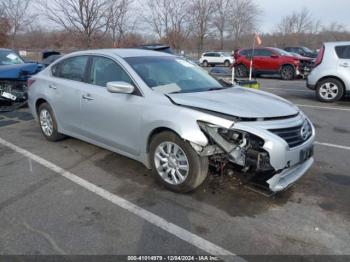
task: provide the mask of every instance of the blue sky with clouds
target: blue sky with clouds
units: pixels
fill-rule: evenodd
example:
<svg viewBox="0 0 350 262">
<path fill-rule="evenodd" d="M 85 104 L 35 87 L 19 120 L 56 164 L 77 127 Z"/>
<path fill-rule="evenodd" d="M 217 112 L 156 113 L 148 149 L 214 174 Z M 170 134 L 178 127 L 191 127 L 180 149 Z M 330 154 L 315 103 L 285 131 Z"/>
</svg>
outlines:
<svg viewBox="0 0 350 262">
<path fill-rule="evenodd" d="M 329 24 L 332 22 L 336 22 L 345 25 L 349 31 L 350 29 L 350 0 L 254 0 L 255 3 L 258 4 L 263 11 L 263 14 L 260 20 L 260 31 L 265 32 L 269 32 L 274 29 L 274 27 L 281 19 L 281 17 L 289 14 L 294 10 L 298 11 L 304 7 L 308 8 L 311 12 L 315 20 L 320 20 L 322 24 Z"/>
</svg>

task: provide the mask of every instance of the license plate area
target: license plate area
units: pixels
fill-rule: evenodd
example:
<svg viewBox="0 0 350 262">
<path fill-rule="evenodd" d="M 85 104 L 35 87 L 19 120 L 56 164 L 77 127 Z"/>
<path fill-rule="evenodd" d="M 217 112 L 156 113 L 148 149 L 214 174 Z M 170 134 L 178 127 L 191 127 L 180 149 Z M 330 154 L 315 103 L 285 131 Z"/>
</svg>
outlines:
<svg viewBox="0 0 350 262">
<path fill-rule="evenodd" d="M 300 163 L 304 162 L 313 156 L 314 152 L 314 148 L 312 145 L 311 147 L 304 149 L 300 151 L 300 156 L 299 161 Z"/>
</svg>

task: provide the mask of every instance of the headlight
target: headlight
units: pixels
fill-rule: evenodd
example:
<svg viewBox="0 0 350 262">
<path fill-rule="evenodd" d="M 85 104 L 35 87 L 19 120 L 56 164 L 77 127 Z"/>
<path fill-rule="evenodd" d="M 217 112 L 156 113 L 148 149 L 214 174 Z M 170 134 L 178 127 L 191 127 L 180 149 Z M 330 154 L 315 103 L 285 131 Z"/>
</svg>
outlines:
<svg viewBox="0 0 350 262">
<path fill-rule="evenodd" d="M 198 121 L 198 124 L 204 133 L 208 134 L 213 133 L 209 132 L 214 129 L 216 134 L 221 135 L 219 136 L 223 138 L 228 142 L 234 144 L 238 144 L 242 142 L 244 140 L 248 139 L 253 146 L 254 147 L 261 147 L 263 146 L 265 142 L 262 138 L 258 137 L 257 136 L 247 132 L 240 130 L 233 129 L 229 128 L 229 129 L 213 124 L 208 123 L 200 121 Z"/>
</svg>

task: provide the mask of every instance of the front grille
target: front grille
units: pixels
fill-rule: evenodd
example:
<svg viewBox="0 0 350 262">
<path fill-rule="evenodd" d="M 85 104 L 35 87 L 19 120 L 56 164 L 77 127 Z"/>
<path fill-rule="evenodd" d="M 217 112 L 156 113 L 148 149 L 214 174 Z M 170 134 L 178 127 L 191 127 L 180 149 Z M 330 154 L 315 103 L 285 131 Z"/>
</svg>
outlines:
<svg viewBox="0 0 350 262">
<path fill-rule="evenodd" d="M 278 129 L 274 129 L 268 130 L 271 132 L 277 135 L 283 139 L 287 142 L 290 148 L 296 147 L 302 144 L 310 138 L 312 134 L 312 132 L 310 124 L 306 121 L 304 121 L 306 122 L 302 125 L 294 127 Z"/>
</svg>

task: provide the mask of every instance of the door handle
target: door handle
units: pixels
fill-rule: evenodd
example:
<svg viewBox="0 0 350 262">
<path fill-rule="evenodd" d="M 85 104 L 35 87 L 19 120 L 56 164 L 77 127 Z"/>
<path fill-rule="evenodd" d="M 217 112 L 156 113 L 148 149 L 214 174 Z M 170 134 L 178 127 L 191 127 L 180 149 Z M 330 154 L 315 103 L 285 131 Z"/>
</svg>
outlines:
<svg viewBox="0 0 350 262">
<path fill-rule="evenodd" d="M 95 99 L 91 97 L 90 94 L 85 94 L 87 95 L 82 95 L 82 98 L 85 100 L 87 100 L 90 101 Z"/>
<path fill-rule="evenodd" d="M 55 85 L 51 84 L 49 86 L 50 89 L 57 89 L 57 87 Z"/>
<path fill-rule="evenodd" d="M 350 65 L 347 63 L 344 63 L 340 64 L 340 66 L 345 67 L 345 68 L 350 67 Z"/>
</svg>

